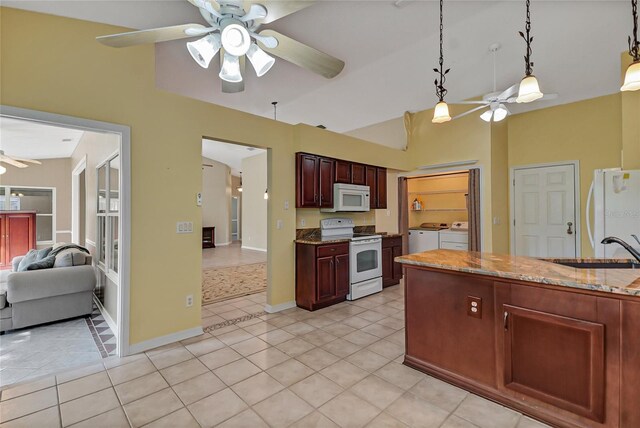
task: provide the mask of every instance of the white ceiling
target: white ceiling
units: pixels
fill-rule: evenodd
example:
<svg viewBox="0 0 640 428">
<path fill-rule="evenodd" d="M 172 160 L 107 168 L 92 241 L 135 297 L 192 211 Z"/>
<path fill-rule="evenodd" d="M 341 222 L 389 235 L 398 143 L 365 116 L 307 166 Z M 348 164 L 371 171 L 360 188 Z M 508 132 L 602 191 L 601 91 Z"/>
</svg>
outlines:
<svg viewBox="0 0 640 428">
<path fill-rule="evenodd" d="M 182 41 L 159 44 L 157 50 L 158 84 L 163 88 L 199 99 L 267 117 L 273 117 L 272 101 L 278 101 L 278 119 L 291 123 L 323 124 L 333 131 L 344 132 L 401 116 L 403 112 L 431 108 L 436 101 L 433 84 L 438 57 L 438 1 L 406 1 L 396 8 L 393 1 L 333 1 L 325 0 L 269 25 L 274 29 L 344 60 L 347 66 L 337 78 L 328 80 L 281 60 L 263 78 L 256 78 L 249 66 L 246 75 L 246 92 L 238 94 L 221 94 L 216 69 L 203 70 L 192 61 Z M 558 100 L 513 107 L 516 112 L 615 93 L 620 87 L 620 53 L 625 50 L 632 24 L 629 0 L 571 1 L 555 1 L 534 0 L 532 4 L 534 73 L 538 76 L 543 91 L 560 93 Z M 447 82 L 449 102 L 474 97 L 491 91 L 493 84 L 493 62 L 487 46 L 497 42 L 503 44 L 498 56 L 497 89 L 503 89 L 520 80 L 524 73 L 524 43 L 516 33 L 524 27 L 524 1 L 449 1 L 445 2 L 445 66 L 453 68 Z M 141 29 L 190 22 L 203 22 L 196 9 L 185 0 L 167 1 L 3 1 L 4 5 Z"/>
<path fill-rule="evenodd" d="M 202 156 L 216 161 L 225 164 L 231 168 L 232 175 L 239 176 L 242 171 L 242 160 L 265 152 L 265 150 L 257 148 L 228 143 L 206 139 L 202 139 Z"/>
<path fill-rule="evenodd" d="M 6 155 L 15 157 L 37 159 L 67 158 L 71 156 L 83 135 L 84 131 L 49 125 L 36 122 L 0 117 L 0 149 L 4 151 Z"/>
</svg>

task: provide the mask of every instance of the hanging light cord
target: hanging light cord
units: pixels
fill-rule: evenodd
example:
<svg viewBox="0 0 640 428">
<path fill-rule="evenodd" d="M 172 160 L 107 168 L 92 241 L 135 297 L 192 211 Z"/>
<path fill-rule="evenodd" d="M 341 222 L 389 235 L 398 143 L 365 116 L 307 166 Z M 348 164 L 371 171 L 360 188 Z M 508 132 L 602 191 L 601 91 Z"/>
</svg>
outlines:
<svg viewBox="0 0 640 428">
<path fill-rule="evenodd" d="M 445 96 L 448 92 L 444 86 L 446 79 L 445 75 L 449 73 L 450 69 L 443 70 L 443 66 L 444 62 L 443 57 L 443 0 L 440 0 L 440 42 L 439 49 L 440 47 L 439 68 L 432 69 L 439 75 L 439 81 L 437 77 L 434 82 L 436 89 L 436 94 L 441 102 L 443 101 Z"/>
<path fill-rule="evenodd" d="M 632 13 L 634 22 L 633 31 L 633 43 L 630 35 L 628 39 L 629 47 L 629 55 L 633 57 L 634 62 L 640 61 L 640 41 L 638 41 L 638 11 L 637 0 L 632 0 Z"/>
<path fill-rule="evenodd" d="M 531 45 L 534 37 L 530 36 L 531 28 L 530 4 L 530 0 L 526 0 L 526 20 L 525 29 L 526 35 L 521 31 L 519 31 L 519 35 L 525 40 L 527 47 L 527 51 L 525 57 L 525 72 L 526 76 L 532 75 L 534 63 L 531 60 L 532 50 Z"/>
<path fill-rule="evenodd" d="M 276 101 L 275 101 L 271 103 L 273 105 L 274 111 L 274 120 L 277 120 L 277 106 L 278 102 Z"/>
</svg>

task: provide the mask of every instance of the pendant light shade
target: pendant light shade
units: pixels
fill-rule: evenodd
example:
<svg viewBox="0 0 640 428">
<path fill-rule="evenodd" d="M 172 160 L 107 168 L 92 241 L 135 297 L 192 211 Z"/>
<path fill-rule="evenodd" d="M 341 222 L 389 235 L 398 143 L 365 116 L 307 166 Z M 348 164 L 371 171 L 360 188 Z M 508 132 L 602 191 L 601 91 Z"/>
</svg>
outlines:
<svg viewBox="0 0 640 428">
<path fill-rule="evenodd" d="M 227 53 L 236 56 L 241 56 L 246 54 L 250 46 L 251 38 L 249 33 L 246 28 L 238 24 L 234 23 L 228 25 L 222 30 L 221 37 L 221 43 Z"/>
<path fill-rule="evenodd" d="M 506 118 L 509 112 L 505 106 L 504 104 L 500 104 L 496 110 L 494 112 L 493 118 L 494 122 L 498 122 L 501 121 Z"/>
<path fill-rule="evenodd" d="M 225 53 L 222 67 L 218 77 L 228 82 L 234 83 L 241 82 L 243 79 L 240 71 L 239 58 L 236 56 L 226 53 Z"/>
<path fill-rule="evenodd" d="M 516 100 L 517 103 L 528 103 L 534 101 L 543 97 L 543 93 L 540 91 L 539 84 L 536 77 L 533 75 L 528 75 L 523 78 L 520 84 L 519 89 L 518 96 Z"/>
<path fill-rule="evenodd" d="M 437 124 L 446 122 L 451 120 L 447 103 L 441 100 L 435 107 L 434 112 L 434 116 L 432 122 Z"/>
<path fill-rule="evenodd" d="M 633 91 L 640 90 L 640 61 L 632 63 L 627 69 L 625 76 L 624 83 L 620 90 L 624 91 Z"/>
<path fill-rule="evenodd" d="M 247 57 L 248 57 L 258 77 L 260 77 L 267 73 L 274 64 L 276 60 L 258 47 L 256 43 L 252 43 L 247 53 Z"/>
<path fill-rule="evenodd" d="M 480 117 L 483 121 L 487 122 L 491 122 L 491 121 L 493 117 L 493 110 L 488 110 L 483 113 L 482 113 Z"/>
<path fill-rule="evenodd" d="M 189 52 L 198 65 L 207 69 L 211 61 L 219 51 L 221 47 L 220 35 L 216 33 L 217 34 L 210 34 L 205 37 L 193 42 L 189 42 L 186 44 Z"/>
</svg>

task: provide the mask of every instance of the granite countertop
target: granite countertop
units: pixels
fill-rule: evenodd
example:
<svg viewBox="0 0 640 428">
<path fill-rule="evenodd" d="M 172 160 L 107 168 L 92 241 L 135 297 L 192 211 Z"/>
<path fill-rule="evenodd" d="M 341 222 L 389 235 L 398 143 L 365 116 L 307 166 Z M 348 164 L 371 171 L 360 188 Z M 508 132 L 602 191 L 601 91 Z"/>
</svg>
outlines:
<svg viewBox="0 0 640 428">
<path fill-rule="evenodd" d="M 321 238 L 320 233 L 320 229 L 299 229 L 297 232 L 297 238 L 294 242 L 296 243 L 312 245 L 320 245 L 329 244 L 350 242 L 350 238 Z M 403 235 L 396 233 L 378 232 L 374 230 L 374 226 L 356 226 L 355 231 L 358 233 L 374 233 L 382 236 L 382 238 L 391 238 L 400 237 Z"/>
<path fill-rule="evenodd" d="M 295 240 L 295 243 L 314 245 L 320 245 L 338 243 L 346 243 L 350 242 L 350 238 L 342 238 L 338 239 L 326 238 L 324 239 L 319 236 L 308 236 L 310 237 L 300 238 Z"/>
<path fill-rule="evenodd" d="M 485 275 L 508 279 L 518 280 L 611 293 L 640 296 L 640 269 L 593 269 L 573 268 L 534 258 L 485 253 L 451 250 L 434 250 L 421 253 L 397 257 L 395 261 L 404 264 Z M 570 259 L 571 261 L 586 262 L 614 262 L 627 263 L 633 260 L 625 259 L 621 260 L 583 259 Z M 569 261 L 569 259 L 561 259 L 556 261 Z"/>
</svg>

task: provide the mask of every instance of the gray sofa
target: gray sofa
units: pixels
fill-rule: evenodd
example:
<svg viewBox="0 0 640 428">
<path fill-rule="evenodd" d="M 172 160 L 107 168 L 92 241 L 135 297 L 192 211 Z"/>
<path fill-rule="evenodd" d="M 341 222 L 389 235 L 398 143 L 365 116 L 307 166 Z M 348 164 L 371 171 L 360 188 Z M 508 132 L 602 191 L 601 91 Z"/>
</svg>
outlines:
<svg viewBox="0 0 640 428">
<path fill-rule="evenodd" d="M 15 272 L 22 257 L 17 257 L 12 261 L 13 271 L 9 273 L 3 272 L 0 281 L 0 332 L 90 314 L 93 307 L 93 294 L 96 284 L 96 275 L 91 262 L 91 257 L 87 256 L 84 265 L 36 270 L 20 272 Z"/>
</svg>

